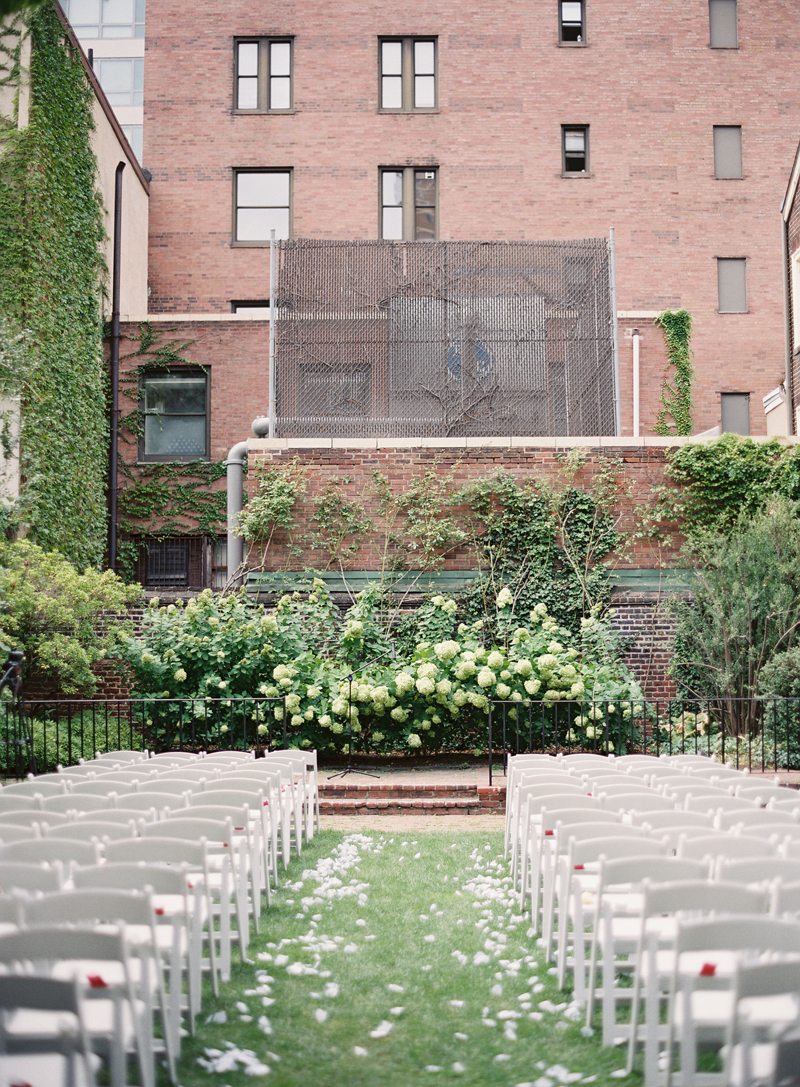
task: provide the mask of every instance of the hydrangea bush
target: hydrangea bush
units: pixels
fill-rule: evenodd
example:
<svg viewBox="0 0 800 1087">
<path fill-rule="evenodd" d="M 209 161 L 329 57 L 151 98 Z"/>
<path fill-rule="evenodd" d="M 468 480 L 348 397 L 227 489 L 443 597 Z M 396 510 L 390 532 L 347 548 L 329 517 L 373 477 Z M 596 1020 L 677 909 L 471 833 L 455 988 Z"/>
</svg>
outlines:
<svg viewBox="0 0 800 1087">
<path fill-rule="evenodd" d="M 594 747 L 601 736 L 630 740 L 642 711 L 640 689 L 625 668 L 607 650 L 604 621 L 596 614 L 585 620 L 579 638 L 558 625 L 541 602 L 531 611 L 527 626 L 519 625 L 508 589 L 497 593 L 497 616 L 491 625 L 498 644 L 487 644 L 484 621 L 457 625 L 457 601 L 440 595 L 425 603 L 425 629 L 443 637 L 405 644 L 393 660 L 390 643 L 377 618 L 381 594 L 373 587 L 360 594 L 341 621 L 323 582 L 316 578 L 308 594 L 285 594 L 271 611 L 251 603 L 245 596 L 203 593 L 183 606 L 150 604 L 141 637 L 129 638 L 122 655 L 135 677 L 135 695 L 201 700 L 223 700 L 246 696 L 285 700 L 290 740 L 294 746 L 346 751 L 351 722 L 354 748 L 367 751 L 464 750 L 485 747 L 489 699 L 504 701 L 507 718 L 516 719 L 516 703 L 535 703 L 538 716 L 552 729 L 560 703 L 570 703 L 568 737 L 561 729 L 561 742 Z M 271 705 L 276 719 L 283 719 L 283 702 Z"/>
</svg>

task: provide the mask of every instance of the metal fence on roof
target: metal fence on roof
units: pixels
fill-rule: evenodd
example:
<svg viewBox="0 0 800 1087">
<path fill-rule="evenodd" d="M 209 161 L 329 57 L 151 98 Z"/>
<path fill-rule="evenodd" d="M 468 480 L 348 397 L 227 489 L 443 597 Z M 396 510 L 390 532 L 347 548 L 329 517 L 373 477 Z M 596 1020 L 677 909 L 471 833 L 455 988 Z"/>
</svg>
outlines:
<svg viewBox="0 0 800 1087">
<path fill-rule="evenodd" d="M 603 238 L 566 241 L 429 242 L 294 240 L 279 242 L 276 310 L 276 435 L 349 437 L 613 435 L 615 431 L 614 341 L 609 242 Z"/>
</svg>

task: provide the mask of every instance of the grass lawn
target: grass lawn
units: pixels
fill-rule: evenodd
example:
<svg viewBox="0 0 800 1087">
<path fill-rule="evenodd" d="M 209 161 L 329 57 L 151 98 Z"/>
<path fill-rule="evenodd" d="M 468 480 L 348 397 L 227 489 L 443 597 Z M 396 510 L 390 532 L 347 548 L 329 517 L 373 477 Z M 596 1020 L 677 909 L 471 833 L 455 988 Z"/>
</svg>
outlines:
<svg viewBox="0 0 800 1087">
<path fill-rule="evenodd" d="M 234 967 L 232 979 L 216 1002 L 208 991 L 196 1039 L 186 1038 L 178 1075 L 182 1087 L 253 1084 L 262 1078 L 275 1087 L 407 1087 L 420 1083 L 446 1081 L 477 1087 L 488 1085 L 552 1087 L 561 1082 L 616 1083 L 610 1074 L 624 1065 L 624 1051 L 600 1048 L 598 1036 L 581 1035 L 582 1017 L 570 1018 L 569 995 L 559 992 L 528 932 L 529 921 L 517 915 L 499 832 L 395 832 L 388 817 L 386 830 L 353 835 L 325 830 L 293 861 L 269 912 L 262 913 L 262 934 L 250 944 L 254 965 Z"/>
</svg>

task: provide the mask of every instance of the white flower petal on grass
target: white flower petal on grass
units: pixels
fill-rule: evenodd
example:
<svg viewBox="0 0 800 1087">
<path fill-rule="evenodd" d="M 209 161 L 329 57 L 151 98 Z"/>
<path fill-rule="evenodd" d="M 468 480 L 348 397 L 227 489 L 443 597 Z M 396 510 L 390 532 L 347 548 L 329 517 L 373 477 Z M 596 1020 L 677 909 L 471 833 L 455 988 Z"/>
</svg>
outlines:
<svg viewBox="0 0 800 1087">
<path fill-rule="evenodd" d="M 395 983 L 388 983 L 387 986 L 387 990 L 391 992 L 398 993 L 403 993 L 405 990 L 404 986 L 399 985 Z"/>
<path fill-rule="evenodd" d="M 418 853 L 414 854 L 414 859 L 418 859 L 421 857 L 421 853 L 420 852 L 416 852 Z"/>
<path fill-rule="evenodd" d="M 627 1070 L 624 1068 L 610 1072 L 609 1075 L 612 1078 L 625 1078 L 628 1074 Z"/>
<path fill-rule="evenodd" d="M 561 1022 L 556 1023 L 555 1029 L 559 1031 L 564 1031 L 569 1029 L 569 1024 L 563 1021 L 559 1021 Z"/>
<path fill-rule="evenodd" d="M 206 1023 L 216 1023 L 223 1024 L 227 1022 L 227 1013 L 223 1010 L 221 1010 L 208 1016 Z"/>
<path fill-rule="evenodd" d="M 265 1034 L 269 1035 L 273 1033 L 273 1030 L 270 1021 L 267 1017 L 262 1015 L 258 1021 L 258 1026 Z"/>
<path fill-rule="evenodd" d="M 261 952 L 257 954 L 257 959 L 261 961 L 266 961 L 270 962 L 273 961 L 273 957 L 271 953 L 267 952 Z"/>
<path fill-rule="evenodd" d="M 502 1053 L 495 1055 L 494 1062 L 502 1062 L 507 1061 L 511 1059 L 511 1055 L 507 1054 Z"/>
<path fill-rule="evenodd" d="M 237 1001 L 235 1005 L 236 1009 L 241 1012 L 245 1013 L 249 1012 L 249 1008 L 247 1004 L 242 1001 Z"/>
<path fill-rule="evenodd" d="M 464 1007 L 466 1001 L 453 999 L 449 1001 L 450 1006 L 457 1008 Z"/>
<path fill-rule="evenodd" d="M 360 918 L 355 921 L 355 925 L 359 927 L 363 927 L 366 926 L 367 922 L 363 919 Z"/>
<path fill-rule="evenodd" d="M 581 1083 L 594 1083 L 597 1079 L 597 1074 L 582 1078 Z"/>
<path fill-rule="evenodd" d="M 432 969 L 432 965 L 428 964 L 421 966 L 421 971 L 424 972 L 428 972 Z"/>
<path fill-rule="evenodd" d="M 376 1029 L 370 1032 L 370 1037 L 375 1038 L 381 1038 L 387 1036 L 393 1028 L 393 1023 L 387 1020 L 383 1020 Z"/>
<path fill-rule="evenodd" d="M 358 946 L 353 943 L 349 943 L 343 947 L 343 952 L 350 954 L 354 953 L 358 951 Z"/>
<path fill-rule="evenodd" d="M 462 1032 L 454 1032 L 454 1036 L 457 1040 L 464 1041 L 468 1040 L 469 1036 Z"/>
<path fill-rule="evenodd" d="M 430 943 L 435 942 L 436 938 L 434 934 L 428 934 L 424 936 L 424 942 Z"/>
<path fill-rule="evenodd" d="M 269 1007 L 275 1003 L 275 999 L 270 997 L 263 997 L 261 1002 L 263 1007 Z"/>
<path fill-rule="evenodd" d="M 253 1018 L 250 1014 L 243 1014 L 239 1016 L 240 1021 L 250 1023 L 248 1022 L 252 1022 Z"/>
<path fill-rule="evenodd" d="M 297 962 L 289 964 L 286 968 L 286 973 L 293 976 L 305 974 L 306 970 L 305 964 Z"/>
<path fill-rule="evenodd" d="M 496 984 L 490 988 L 490 992 L 492 996 L 501 996 L 503 992 L 503 988 L 501 984 Z"/>
<path fill-rule="evenodd" d="M 492 1027 L 497 1026 L 497 1020 L 490 1018 L 483 1018 L 482 1022 L 485 1026 Z"/>
<path fill-rule="evenodd" d="M 389 1014 L 394 1016 L 398 1016 L 402 1014 L 405 1010 L 405 1006 L 396 1006 L 389 1009 Z"/>
<path fill-rule="evenodd" d="M 276 966 L 281 966 L 286 965 L 289 961 L 289 955 L 281 954 L 274 957 L 274 962 Z"/>
<path fill-rule="evenodd" d="M 332 982 L 326 982 L 324 989 L 324 997 L 334 998 L 339 995 L 340 987 L 338 983 Z"/>
<path fill-rule="evenodd" d="M 360 1046 L 354 1046 L 353 1049 L 354 1055 L 361 1057 L 365 1057 L 368 1056 L 368 1051 L 364 1048 Z"/>
<path fill-rule="evenodd" d="M 503 1010 L 497 1013 L 497 1018 L 501 1020 L 511 1020 L 520 1019 L 522 1016 L 520 1012 L 512 1010 Z"/>
<path fill-rule="evenodd" d="M 466 1066 L 461 1062 L 455 1062 L 451 1065 L 453 1073 L 461 1073 L 466 1070 Z"/>
<path fill-rule="evenodd" d="M 533 1084 L 533 1087 L 553 1087 L 553 1081 L 548 1078 L 543 1076 L 538 1078 Z"/>
<path fill-rule="evenodd" d="M 487 963 L 490 961 L 490 957 L 483 952 L 480 951 L 474 954 L 473 961 L 473 965 L 479 965 Z"/>
<path fill-rule="evenodd" d="M 423 913 L 418 916 L 421 921 L 425 921 L 429 919 L 428 915 Z"/>
<path fill-rule="evenodd" d="M 377 937 L 374 935 L 368 935 L 364 937 L 365 942 L 374 941 Z"/>
<path fill-rule="evenodd" d="M 424 1067 L 424 1071 L 431 1072 L 438 1072 L 442 1071 L 442 1066 L 432 1065 L 427 1065 Z"/>
<path fill-rule="evenodd" d="M 580 1028 L 580 1034 L 584 1037 L 592 1037 L 594 1034 L 594 1028 L 585 1025 Z"/>
<path fill-rule="evenodd" d="M 314 1011 L 314 1016 L 317 1022 L 321 1024 L 325 1022 L 329 1015 L 328 1011 L 324 1009 L 319 1008 Z"/>
</svg>

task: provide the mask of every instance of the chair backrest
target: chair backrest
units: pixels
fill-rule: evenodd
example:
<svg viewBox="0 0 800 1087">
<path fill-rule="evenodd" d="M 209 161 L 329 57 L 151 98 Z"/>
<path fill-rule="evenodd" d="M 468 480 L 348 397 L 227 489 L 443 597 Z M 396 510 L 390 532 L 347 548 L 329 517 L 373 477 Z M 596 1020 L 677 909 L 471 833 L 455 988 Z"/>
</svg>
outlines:
<svg viewBox="0 0 800 1087">
<path fill-rule="evenodd" d="M 609 795 L 603 787 L 601 794 L 605 807 L 634 812 L 641 814 L 652 812 L 673 812 L 677 809 L 675 803 L 669 798 L 659 794 L 650 789 L 646 793 L 636 792 L 614 791 L 614 795 Z"/>
<path fill-rule="evenodd" d="M 113 780 L 120 782 L 130 782 L 140 784 L 150 780 L 157 775 L 157 770 L 149 768 L 149 760 L 130 769 L 117 767 L 112 770 L 99 772 L 96 775 L 96 780 L 108 781 Z"/>
<path fill-rule="evenodd" d="M 210 805 L 237 806 L 240 810 L 243 805 L 257 809 L 263 804 L 264 790 L 251 789 L 247 783 L 243 787 L 217 788 L 198 794 L 190 798 L 189 809 L 193 810 L 197 807 L 204 807 Z"/>
<path fill-rule="evenodd" d="M 74 862 L 85 865 L 99 863 L 100 856 L 98 843 L 94 840 L 89 842 L 72 839 L 46 838 L 45 839 L 18 841 L 0 846 L 0 865 L 6 861 L 37 863 L 58 861 L 63 864 Z"/>
<path fill-rule="evenodd" d="M 71 811 L 82 812 L 97 812 L 116 806 L 116 792 L 108 790 L 105 795 L 84 794 L 71 792 L 66 794 L 44 798 L 42 802 L 42 811 L 66 813 Z"/>
<path fill-rule="evenodd" d="M 154 921 L 153 908 L 148 897 L 140 891 L 94 887 L 43 895 L 25 902 L 22 911 L 26 926 L 43 925 L 117 923 L 122 922 L 129 925 L 152 925 Z"/>
<path fill-rule="evenodd" d="M 123 764 L 130 764 L 142 762 L 148 760 L 148 753 L 145 751 L 120 750 L 115 751 L 99 752 L 95 754 L 93 762 L 101 764 L 106 761 L 113 761 Z"/>
<path fill-rule="evenodd" d="M 165 780 L 160 776 L 152 782 L 139 788 L 136 796 L 144 796 L 152 794 L 157 794 L 161 795 L 169 793 L 175 796 L 182 796 L 196 792 L 202 792 L 202 783 L 189 778 L 185 780 L 178 778 Z"/>
<path fill-rule="evenodd" d="M 15 812 L 27 809 L 38 809 L 39 805 L 35 797 L 31 796 L 17 794 L 5 795 L 6 791 L 4 788 L 0 794 L 0 817 L 9 812 Z"/>
<path fill-rule="evenodd" d="M 725 766 L 718 764 L 707 765 L 701 764 L 697 764 L 691 767 L 691 774 L 697 776 L 702 776 L 710 778 L 714 778 L 720 781 L 724 780 L 731 781 L 740 781 L 742 777 L 748 775 L 750 771 L 745 768 L 738 770 L 732 767 Z"/>
<path fill-rule="evenodd" d="M 553 812 L 569 809 L 573 810 L 582 809 L 602 812 L 603 808 L 598 798 L 579 793 L 566 795 L 562 794 L 552 794 L 542 797 L 531 798 L 529 808 L 532 815 L 541 815 L 544 811 Z"/>
<path fill-rule="evenodd" d="M 134 839 L 130 839 L 107 842 L 105 846 L 105 856 L 107 864 L 124 863 L 134 864 L 141 861 L 147 864 L 164 864 L 185 865 L 200 869 L 205 865 L 207 856 L 206 849 L 200 841 L 176 837 L 141 837 Z"/>
<path fill-rule="evenodd" d="M 656 786 L 663 794 L 684 802 L 693 798 L 699 800 L 708 797 L 716 798 L 731 796 L 725 790 L 701 780 L 687 780 L 685 784 L 668 781 L 661 783 L 656 781 Z"/>
<path fill-rule="evenodd" d="M 167 751 L 165 752 L 151 753 L 149 757 L 149 765 L 152 766 L 161 763 L 167 764 L 171 761 L 183 764 L 187 764 L 199 761 L 201 756 L 193 752 L 177 751 Z"/>
<path fill-rule="evenodd" d="M 677 855 L 681 857 L 700 859 L 705 856 L 735 858 L 774 856 L 776 851 L 772 843 L 754 837 L 738 836 L 721 833 L 717 835 L 702 836 L 695 838 L 686 837 L 679 841 Z"/>
<path fill-rule="evenodd" d="M 229 820 L 186 817 L 181 814 L 156 823 L 144 824 L 140 826 L 141 837 L 151 840 L 155 837 L 184 838 L 194 841 L 204 839 L 210 843 L 230 843 L 232 826 Z"/>
<path fill-rule="evenodd" d="M 7 894 L 16 889 L 29 892 L 52 892 L 60 890 L 62 883 L 62 870 L 59 864 L 49 866 L 33 863 L 0 861 L 0 892 Z"/>
<path fill-rule="evenodd" d="M 617 756 L 613 764 L 618 768 L 626 770 L 630 767 L 653 767 L 658 766 L 661 762 L 660 758 L 656 755 L 636 754 Z"/>
<path fill-rule="evenodd" d="M 772 912 L 774 916 L 793 915 L 800 915 L 800 881 L 786 882 L 779 880 L 773 886 L 773 897 Z"/>
<path fill-rule="evenodd" d="M 136 792 L 136 783 L 117 781 L 110 785 L 107 779 L 99 780 L 93 779 L 72 783 L 70 795 L 77 796 L 107 796 L 112 788 L 117 796 L 130 794 Z"/>
<path fill-rule="evenodd" d="M 120 932 L 105 932 L 81 928 L 65 927 L 54 925 L 43 925 L 15 933 L 0 935 L 0 962 L 6 965 L 31 961 L 52 962 L 62 960 L 82 960 L 86 961 L 105 960 L 127 963 L 128 956 L 124 934 Z"/>
<path fill-rule="evenodd" d="M 215 761 L 227 761 L 231 762 L 248 761 L 252 761 L 255 757 L 255 752 L 251 750 L 246 751 L 236 750 L 207 753 L 203 756 L 203 763 L 209 763 Z"/>
<path fill-rule="evenodd" d="M 48 797 L 61 795 L 67 792 L 67 781 L 48 781 L 40 780 L 34 777 L 33 779 L 15 783 L 5 786 L 2 791 L 2 796 L 35 796 Z"/>
<path fill-rule="evenodd" d="M 119 808 L 107 810 L 100 815 L 94 812 L 76 814 L 74 821 L 68 825 L 74 826 L 86 822 L 96 823 L 102 819 L 102 823 L 126 825 L 132 823 L 137 828 L 140 820 L 153 821 L 159 817 L 159 812 L 154 807 L 149 809 L 143 808 Z"/>
<path fill-rule="evenodd" d="M 183 765 L 175 769 L 156 773 L 151 780 L 151 784 L 161 783 L 167 781 L 180 781 L 202 787 L 206 781 L 211 781 L 220 776 L 221 769 L 212 764 L 206 765 L 207 760 L 200 760 L 199 764 Z"/>
<path fill-rule="evenodd" d="M 188 889 L 186 871 L 160 863 L 133 862 L 115 862 L 97 866 L 77 867 L 73 870 L 72 880 L 77 889 L 100 888 L 111 888 L 141 891 L 148 887 L 154 894 L 170 894 L 185 895 Z"/>
<path fill-rule="evenodd" d="M 176 818 L 183 818 L 217 820 L 231 820 L 234 830 L 247 830 L 249 815 L 249 805 L 211 804 L 206 805 L 194 805 L 187 809 L 182 808 L 175 812 L 167 812 L 162 824 L 166 831 L 170 827 Z"/>
<path fill-rule="evenodd" d="M 715 817 L 715 825 L 722 829 L 729 829 L 740 825 L 746 828 L 754 830 L 761 827 L 769 828 L 768 833 L 774 832 L 779 833 L 781 828 L 791 829 L 796 828 L 798 824 L 797 817 L 790 812 L 770 811 L 761 808 L 757 808 L 751 811 L 734 810 L 730 811 L 718 811 Z"/>
<path fill-rule="evenodd" d="M 757 857 L 738 859 L 722 857 L 718 862 L 716 872 L 718 879 L 738 883 L 758 883 L 779 878 L 786 882 L 800 882 L 800 859 L 787 859 L 775 857 Z"/>
<path fill-rule="evenodd" d="M 0 820 L 0 843 L 10 842 L 40 837 L 40 831 L 39 824 L 33 824 L 29 826 L 11 823 L 5 823 Z"/>
<path fill-rule="evenodd" d="M 49 812 L 33 809 L 28 809 L 21 811 L 0 812 L 0 819 L 4 823 L 24 826 L 43 825 L 55 825 L 68 822 L 69 818 L 66 814 L 55 812 Z"/>
<path fill-rule="evenodd" d="M 735 797 L 728 794 L 717 794 L 709 792 L 702 795 L 692 793 L 686 796 L 684 806 L 686 810 L 698 810 L 718 812 L 739 811 L 753 811 L 758 810 L 755 803 L 744 798 Z"/>
<path fill-rule="evenodd" d="M 121 798 L 120 806 L 128 810 L 136 810 L 147 811 L 153 809 L 160 811 L 168 807 L 173 809 L 185 802 L 185 793 L 158 790 L 154 789 L 127 795 Z"/>
<path fill-rule="evenodd" d="M 685 827 L 691 829 L 696 827 L 705 828 L 710 832 L 713 817 L 708 813 L 692 812 L 688 814 L 685 810 L 671 809 L 648 811 L 643 811 L 635 807 L 631 812 L 635 815 L 641 814 L 643 822 L 649 825 L 653 830 Z"/>
<path fill-rule="evenodd" d="M 601 766 L 608 766 L 612 764 L 612 760 L 604 754 L 588 752 L 577 752 L 560 756 L 558 760 L 567 766 L 574 767 L 582 766 L 586 767 Z"/>
<path fill-rule="evenodd" d="M 689 754 L 675 754 L 665 756 L 666 762 L 689 767 L 715 767 L 719 768 L 722 764 L 718 762 L 715 755 Z"/>
<path fill-rule="evenodd" d="M 52 839 L 66 839 L 85 841 L 91 841 L 95 839 L 100 842 L 107 839 L 116 840 L 137 836 L 137 823 L 131 819 L 126 823 L 122 823 L 82 820 L 46 829 L 45 838 Z"/>
<path fill-rule="evenodd" d="M 599 861 L 601 856 L 605 856 L 607 860 L 624 857 L 665 857 L 666 847 L 656 839 L 624 836 L 615 838 L 570 839 L 568 854 L 568 868 L 573 870 L 578 866 Z"/>
<path fill-rule="evenodd" d="M 708 865 L 696 860 L 686 860 L 658 855 L 652 857 L 640 856 L 628 856 L 609 859 L 607 855 L 600 860 L 598 876 L 598 884 L 600 888 L 624 884 L 641 884 L 643 880 L 698 881 L 708 877 Z"/>
<path fill-rule="evenodd" d="M 688 951 L 738 950 L 767 951 L 794 953 L 800 948 L 800 925 L 797 921 L 765 916 L 715 916 L 714 918 L 679 922 L 676 945 L 678 955 Z"/>
<path fill-rule="evenodd" d="M 707 913 L 766 914 L 769 904 L 769 895 L 765 889 L 748 887 L 743 884 L 700 879 L 698 880 L 656 881 L 643 883 L 644 904 L 643 909 L 646 916 L 671 915 L 681 913 Z"/>
</svg>

